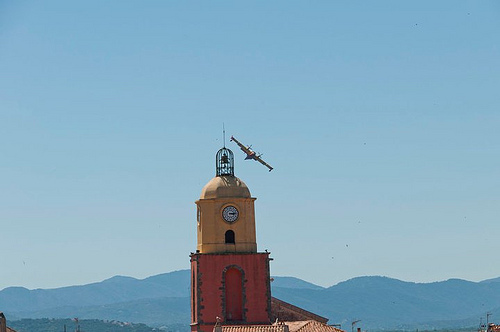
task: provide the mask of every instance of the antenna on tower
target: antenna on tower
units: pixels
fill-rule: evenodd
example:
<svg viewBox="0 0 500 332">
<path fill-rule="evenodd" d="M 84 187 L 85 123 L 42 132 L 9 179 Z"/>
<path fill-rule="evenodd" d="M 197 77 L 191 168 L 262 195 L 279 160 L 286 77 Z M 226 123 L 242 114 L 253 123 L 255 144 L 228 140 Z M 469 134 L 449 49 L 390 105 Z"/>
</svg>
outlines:
<svg viewBox="0 0 500 332">
<path fill-rule="evenodd" d="M 225 149 L 225 130 L 224 121 L 223 124 L 223 146 Z"/>
</svg>

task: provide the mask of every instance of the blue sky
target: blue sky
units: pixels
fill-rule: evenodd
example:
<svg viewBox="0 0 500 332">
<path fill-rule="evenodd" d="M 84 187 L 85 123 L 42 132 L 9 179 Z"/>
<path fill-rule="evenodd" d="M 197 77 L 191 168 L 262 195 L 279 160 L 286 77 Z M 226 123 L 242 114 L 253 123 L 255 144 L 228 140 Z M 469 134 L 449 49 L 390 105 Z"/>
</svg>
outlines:
<svg viewBox="0 0 500 332">
<path fill-rule="evenodd" d="M 189 267 L 188 253 L 195 250 L 196 201 L 204 184 L 213 177 L 215 152 L 222 146 L 222 122 L 229 134 L 260 151 L 275 170 L 270 173 L 258 163 L 246 161 L 234 143 L 227 143 L 236 155 L 236 175 L 245 181 L 256 198 L 258 249 L 272 251 L 272 275 L 291 275 L 326 286 L 360 275 L 382 275 L 421 283 L 457 277 L 476 281 L 500 276 L 497 260 L 499 246 L 500 184 L 500 3 L 496 1 L 264 1 L 242 2 L 216 1 L 121 1 L 4 1 L 0 1 L 0 244 L 0 287 L 48 288 L 99 281 L 120 274 L 139 278 Z"/>
</svg>

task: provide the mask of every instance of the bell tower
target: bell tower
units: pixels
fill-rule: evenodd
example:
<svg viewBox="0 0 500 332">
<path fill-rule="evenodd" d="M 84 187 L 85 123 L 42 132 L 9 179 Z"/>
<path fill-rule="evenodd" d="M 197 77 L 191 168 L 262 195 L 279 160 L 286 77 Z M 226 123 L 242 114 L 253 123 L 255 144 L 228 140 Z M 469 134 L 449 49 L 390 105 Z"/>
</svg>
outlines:
<svg viewBox="0 0 500 332">
<path fill-rule="evenodd" d="M 257 249 L 254 204 L 256 198 L 251 197 L 250 191 L 244 182 L 234 176 L 234 160 L 232 151 L 224 147 L 216 153 L 216 176 L 207 183 L 202 190 L 200 199 L 195 202 L 197 207 L 197 248 L 196 253 L 191 254 L 191 331 L 211 332 L 218 319 L 223 324 L 239 325 L 256 324 L 269 324 L 271 313 L 271 294 L 270 290 L 269 253 L 258 253 Z"/>
</svg>

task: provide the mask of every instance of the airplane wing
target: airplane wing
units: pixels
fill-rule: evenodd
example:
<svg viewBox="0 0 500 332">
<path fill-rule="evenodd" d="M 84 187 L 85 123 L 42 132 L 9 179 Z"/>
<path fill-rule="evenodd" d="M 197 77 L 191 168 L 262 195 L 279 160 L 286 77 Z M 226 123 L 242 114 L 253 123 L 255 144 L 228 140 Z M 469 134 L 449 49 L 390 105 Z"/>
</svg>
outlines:
<svg viewBox="0 0 500 332">
<path fill-rule="evenodd" d="M 242 143 L 240 143 L 236 138 L 235 139 L 232 135 L 230 139 L 230 140 L 235 142 L 246 154 L 248 150 Z"/>
<path fill-rule="evenodd" d="M 259 162 L 265 166 L 269 169 L 269 172 L 273 170 L 273 167 L 272 167 L 259 157 L 257 156 L 255 156 L 254 159 Z"/>
</svg>

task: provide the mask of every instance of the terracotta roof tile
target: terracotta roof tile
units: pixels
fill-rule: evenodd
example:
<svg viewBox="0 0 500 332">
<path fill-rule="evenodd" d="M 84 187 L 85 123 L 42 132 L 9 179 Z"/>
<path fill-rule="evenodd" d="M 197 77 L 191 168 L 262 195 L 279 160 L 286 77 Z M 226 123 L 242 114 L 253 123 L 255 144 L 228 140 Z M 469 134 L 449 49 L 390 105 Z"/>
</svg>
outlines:
<svg viewBox="0 0 500 332">
<path fill-rule="evenodd" d="M 329 325 L 317 321 L 311 320 L 306 321 L 281 322 L 270 325 L 225 325 L 221 326 L 221 332 L 344 332 L 344 331 Z"/>
<path fill-rule="evenodd" d="M 313 320 L 307 321 L 284 322 L 289 328 L 289 332 L 344 332 L 344 331 L 335 327 Z"/>
<path fill-rule="evenodd" d="M 285 330 L 285 326 L 283 325 L 224 325 L 226 326 L 222 326 L 222 332 L 286 332 Z"/>
<path fill-rule="evenodd" d="M 298 331 L 306 325 L 309 324 L 310 321 L 294 321 L 290 322 L 285 322 L 285 324 L 289 327 L 289 331 L 292 332 Z"/>
<path fill-rule="evenodd" d="M 326 324 L 328 321 L 328 319 L 296 306 L 273 297 L 271 299 L 271 305 L 272 321 L 275 321 L 277 319 L 280 321 L 288 322 L 293 321 L 308 321 L 312 320 L 320 322 Z"/>
</svg>

